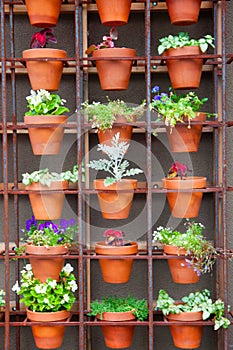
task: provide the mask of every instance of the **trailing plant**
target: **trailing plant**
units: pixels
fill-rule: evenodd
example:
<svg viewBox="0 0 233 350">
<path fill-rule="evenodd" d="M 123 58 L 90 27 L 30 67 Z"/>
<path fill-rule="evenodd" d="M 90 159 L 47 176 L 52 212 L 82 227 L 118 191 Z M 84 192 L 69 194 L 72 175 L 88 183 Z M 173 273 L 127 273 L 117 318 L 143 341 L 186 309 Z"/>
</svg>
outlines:
<svg viewBox="0 0 233 350">
<path fill-rule="evenodd" d="M 27 96 L 26 99 L 28 103 L 27 106 L 30 110 L 24 114 L 27 116 L 42 115 L 60 115 L 66 112 L 70 112 L 68 108 L 64 106 L 66 102 L 66 100 L 59 98 L 61 97 L 57 94 L 51 93 L 49 91 L 42 89 L 36 91 L 32 90 L 31 91 L 31 95 Z"/>
<path fill-rule="evenodd" d="M 158 47 L 158 51 L 159 55 L 163 54 L 164 52 L 165 51 L 171 48 L 175 49 L 177 48 L 181 48 L 187 46 L 199 46 L 200 50 L 204 53 L 206 52 L 209 46 L 209 45 L 214 48 L 215 46 L 213 42 L 214 42 L 214 38 L 210 35 L 206 35 L 203 37 L 199 39 L 190 39 L 189 33 L 185 32 L 179 32 L 178 35 L 170 35 L 166 37 L 160 39 L 160 44 Z"/>
<path fill-rule="evenodd" d="M 22 180 L 23 184 L 27 186 L 33 183 L 39 183 L 42 185 L 50 187 L 51 183 L 55 181 L 62 181 L 66 180 L 71 182 L 74 183 L 78 181 L 78 167 L 76 164 L 73 168 L 73 171 L 67 170 L 69 171 L 62 172 L 59 174 L 55 172 L 49 172 L 48 168 L 38 170 L 31 173 L 26 173 L 22 174 L 23 179 Z"/>
<path fill-rule="evenodd" d="M 187 94 L 183 94 L 177 95 L 175 91 L 171 88 L 169 89 L 169 93 L 160 93 L 160 89 L 159 86 L 154 86 L 152 90 L 152 94 L 154 94 L 153 100 L 149 105 L 150 110 L 158 112 L 158 118 L 164 120 L 166 126 L 175 127 L 177 122 L 183 122 L 186 118 L 188 121 L 188 128 L 191 128 L 190 121 L 197 117 L 196 113 L 200 110 L 200 108 L 204 103 L 208 101 L 208 98 L 199 99 L 195 92 L 188 92 Z M 208 113 L 207 116 L 211 116 Z"/>
<path fill-rule="evenodd" d="M 126 169 L 129 167 L 129 162 L 123 159 L 129 147 L 129 143 L 125 142 L 119 142 L 120 137 L 120 133 L 117 133 L 112 139 L 111 146 L 104 144 L 98 144 L 97 151 L 105 152 L 109 159 L 92 160 L 87 166 L 98 171 L 103 170 L 112 175 L 105 178 L 104 183 L 106 187 L 117 182 L 121 181 L 123 177 L 126 177 L 142 173 L 144 172 L 141 169 L 137 168 Z"/>
<path fill-rule="evenodd" d="M 113 48 L 114 46 L 114 40 L 115 42 L 118 38 L 118 32 L 116 28 L 114 27 L 113 26 L 110 30 L 110 32 L 109 36 L 103 36 L 103 40 L 100 44 L 96 45 L 94 44 L 90 45 L 86 51 L 85 52 L 86 54 L 90 54 L 95 50 L 97 50 L 107 48 Z"/>
<path fill-rule="evenodd" d="M 0 306 L 1 308 L 5 306 L 5 299 L 4 301 L 5 291 L 2 289 L 0 289 Z"/>
<path fill-rule="evenodd" d="M 103 314 L 103 313 L 108 312 L 125 312 L 132 311 L 133 315 L 135 315 L 136 316 L 138 320 L 142 321 L 147 319 L 148 315 L 148 310 L 147 301 L 144 299 L 139 300 L 131 296 L 119 298 L 115 295 L 107 298 L 104 298 L 100 301 L 96 300 L 90 303 L 90 311 L 87 316 L 96 316 L 98 315 L 102 320 Z"/>
<path fill-rule="evenodd" d="M 85 114 L 87 112 L 88 119 L 92 124 L 92 128 L 97 128 L 100 130 L 104 130 L 112 128 L 113 124 L 118 116 L 122 116 L 126 118 L 127 122 L 132 122 L 136 119 L 141 117 L 145 109 L 145 104 L 144 100 L 139 106 L 131 106 L 125 102 L 119 99 L 115 100 L 110 100 L 107 96 L 107 103 L 94 102 L 90 103 L 86 100 L 82 105 Z"/>
<path fill-rule="evenodd" d="M 76 299 L 74 293 L 78 288 L 74 274 L 72 272 L 73 268 L 70 264 L 66 264 L 61 271 L 59 281 L 53 280 L 49 277 L 44 283 L 39 281 L 39 279 L 35 278 L 33 274 L 31 265 L 27 264 L 21 272 L 21 287 L 17 281 L 11 290 L 15 291 L 17 295 L 21 295 L 24 297 L 19 301 L 24 303 L 29 310 L 39 312 L 54 312 L 64 310 L 70 310 L 72 306 Z"/>
<path fill-rule="evenodd" d="M 30 47 L 33 48 L 45 48 L 46 46 L 49 42 L 56 43 L 57 43 L 57 40 L 51 28 L 45 28 L 38 32 L 34 33 L 31 39 Z"/>
<path fill-rule="evenodd" d="M 105 242 L 106 245 L 115 246 L 123 246 L 124 244 L 123 240 L 124 234 L 122 231 L 118 230 L 109 229 L 104 232 Z"/>
<path fill-rule="evenodd" d="M 195 312 L 202 311 L 202 320 L 212 319 L 214 323 L 214 330 L 217 330 L 221 327 L 226 328 L 230 325 L 230 321 L 224 316 L 224 312 L 225 308 L 224 303 L 221 299 L 217 299 L 214 303 L 210 296 L 210 292 L 208 289 L 204 289 L 201 291 L 191 292 L 189 295 L 185 296 L 181 299 L 181 303 L 175 301 L 165 290 L 161 289 L 159 292 L 158 298 L 156 302 L 156 309 L 160 309 L 165 317 L 169 314 L 178 314 L 182 312 Z"/>
<path fill-rule="evenodd" d="M 200 275 L 211 271 L 216 260 L 217 254 L 217 250 L 212 244 L 212 243 L 206 240 L 201 231 L 206 227 L 200 223 L 195 223 L 197 222 L 187 220 L 184 225 L 187 231 L 183 233 L 168 227 L 164 227 L 160 226 L 153 232 L 153 241 L 162 243 L 162 244 L 175 246 L 181 249 L 182 248 L 186 250 L 186 260 L 198 275 Z"/>
</svg>

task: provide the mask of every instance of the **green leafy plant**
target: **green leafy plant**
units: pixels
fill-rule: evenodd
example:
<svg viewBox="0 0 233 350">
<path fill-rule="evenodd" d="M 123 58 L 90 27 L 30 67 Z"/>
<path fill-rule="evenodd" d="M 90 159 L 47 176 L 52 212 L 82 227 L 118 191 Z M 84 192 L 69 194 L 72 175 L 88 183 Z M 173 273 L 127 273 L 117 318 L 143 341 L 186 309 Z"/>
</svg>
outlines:
<svg viewBox="0 0 233 350">
<path fill-rule="evenodd" d="M 0 306 L 1 308 L 5 306 L 5 299 L 4 301 L 5 291 L 2 289 L 0 289 Z"/>
<path fill-rule="evenodd" d="M 27 96 L 26 99 L 28 103 L 27 106 L 30 110 L 24 114 L 27 116 L 44 115 L 60 115 L 66 112 L 69 112 L 69 108 L 65 107 L 66 100 L 59 98 L 61 97 L 57 94 L 51 93 L 49 91 L 42 89 L 36 91 L 32 90 L 31 91 L 31 95 Z"/>
<path fill-rule="evenodd" d="M 128 170 L 129 165 L 128 161 L 123 159 L 130 144 L 126 142 L 119 142 L 120 134 L 121 133 L 117 133 L 112 139 L 111 146 L 104 144 L 98 144 L 97 151 L 101 151 L 107 154 L 109 159 L 92 160 L 87 166 L 98 171 L 103 170 L 111 174 L 111 176 L 105 179 L 104 184 L 106 187 L 117 182 L 121 181 L 123 177 L 126 177 L 142 173 L 144 172 L 138 168 L 132 168 Z"/>
<path fill-rule="evenodd" d="M 119 298 L 115 295 L 116 296 L 111 296 L 107 298 L 104 298 L 100 301 L 96 300 L 90 303 L 90 312 L 87 314 L 90 316 L 95 316 L 99 315 L 101 320 L 104 312 L 123 312 L 132 311 L 133 315 L 135 315 L 136 316 L 138 320 L 142 321 L 148 318 L 148 310 L 147 301 L 144 299 L 139 300 L 135 298 L 130 296 L 121 298 Z"/>
<path fill-rule="evenodd" d="M 169 93 L 160 93 L 160 89 L 159 86 L 153 86 L 152 92 L 154 95 L 152 102 L 149 105 L 150 110 L 154 111 L 158 113 L 158 118 L 164 120 L 166 126 L 175 127 L 177 122 L 183 122 L 186 118 L 188 121 L 188 128 L 191 128 L 190 121 L 196 117 L 196 112 L 200 111 L 200 107 L 206 102 L 208 101 L 208 98 L 199 99 L 195 92 L 188 92 L 187 94 L 183 94 L 177 95 L 175 91 L 171 88 L 169 89 Z M 207 115 L 210 116 L 210 114 Z"/>
<path fill-rule="evenodd" d="M 97 128 L 101 130 L 105 130 L 111 128 L 113 124 L 118 116 L 122 116 L 126 118 L 127 122 L 132 122 L 136 119 L 141 117 L 145 109 L 145 102 L 143 102 L 138 106 L 131 106 L 123 101 L 119 99 L 115 100 L 111 100 L 107 97 L 107 103 L 94 102 L 90 103 L 86 100 L 82 105 L 83 110 L 87 115 L 89 120 L 92 124 L 92 128 Z"/>
<path fill-rule="evenodd" d="M 55 172 L 49 172 L 48 168 L 38 170 L 31 173 L 26 173 L 22 174 L 23 179 L 22 180 L 23 184 L 27 186 L 33 183 L 39 183 L 45 186 L 50 186 L 51 182 L 58 181 L 62 181 L 66 180 L 71 182 L 74 183 L 78 181 L 78 167 L 76 164 L 73 168 L 73 171 L 67 170 L 69 171 L 62 172 L 59 174 Z"/>
<path fill-rule="evenodd" d="M 70 264 L 66 264 L 61 271 L 59 281 L 53 280 L 49 278 L 43 283 L 34 277 L 31 266 L 30 264 L 27 264 L 21 272 L 21 286 L 19 286 L 18 280 L 15 284 L 12 289 L 14 291 L 19 295 L 23 295 L 23 298 L 19 301 L 24 303 L 29 310 L 39 312 L 54 312 L 64 310 L 70 310 L 72 306 L 76 299 L 74 293 L 78 288 L 74 274 L 72 272 L 73 268 Z"/>
<path fill-rule="evenodd" d="M 201 51 L 204 53 L 207 51 L 209 45 L 214 48 L 215 46 L 213 42 L 214 42 L 214 38 L 210 35 L 206 35 L 202 38 L 198 39 L 190 39 L 189 33 L 185 32 L 179 32 L 178 35 L 170 35 L 166 37 L 160 39 L 160 44 L 158 47 L 158 51 L 159 55 L 163 54 L 164 52 L 165 51 L 171 48 L 175 49 L 177 48 L 181 48 L 185 46 L 199 46 Z"/>
<path fill-rule="evenodd" d="M 175 301 L 165 290 L 161 289 L 159 292 L 157 301 L 156 302 L 156 309 L 160 309 L 165 317 L 169 314 L 178 314 L 182 312 L 195 312 L 202 311 L 202 320 L 212 319 L 214 323 L 214 329 L 217 330 L 221 327 L 226 328 L 230 325 L 230 321 L 224 316 L 224 310 L 225 308 L 224 303 L 221 299 L 217 299 L 214 303 L 210 297 L 210 291 L 207 289 L 190 293 L 189 295 L 182 298 L 180 303 Z"/>
<path fill-rule="evenodd" d="M 103 36 L 103 40 L 100 44 L 96 45 L 94 44 L 90 45 L 86 51 L 85 52 L 86 54 L 90 54 L 95 50 L 97 50 L 107 48 L 113 48 L 114 46 L 114 40 L 115 42 L 118 38 L 118 32 L 116 28 L 114 27 L 113 26 L 110 30 L 110 32 L 109 36 Z"/>
<path fill-rule="evenodd" d="M 211 271 L 216 260 L 217 255 L 217 251 L 215 247 L 208 241 L 204 237 L 202 233 L 204 227 L 202 224 L 187 220 L 184 225 L 187 231 L 183 233 L 173 229 L 161 226 L 156 229 L 153 233 L 153 242 L 159 242 L 163 244 L 170 245 L 185 249 L 187 255 L 186 260 L 198 275 L 200 275 Z"/>
</svg>

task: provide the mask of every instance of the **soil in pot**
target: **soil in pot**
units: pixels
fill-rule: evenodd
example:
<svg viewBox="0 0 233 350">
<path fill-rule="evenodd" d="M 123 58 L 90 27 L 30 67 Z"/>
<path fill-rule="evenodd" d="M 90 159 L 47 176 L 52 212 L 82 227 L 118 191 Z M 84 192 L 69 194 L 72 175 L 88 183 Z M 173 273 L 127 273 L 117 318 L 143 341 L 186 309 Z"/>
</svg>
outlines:
<svg viewBox="0 0 233 350">
<path fill-rule="evenodd" d="M 178 177 L 174 178 L 166 178 L 162 180 L 163 184 L 163 188 L 170 190 L 176 190 L 176 192 L 171 192 L 166 194 L 169 205 L 173 216 L 179 218 L 193 218 L 198 216 L 203 194 L 203 192 L 195 191 L 191 191 L 187 192 L 183 191 L 189 189 L 201 189 L 206 188 L 206 177 L 191 177 L 191 176 L 184 179 Z"/>
<path fill-rule="evenodd" d="M 98 191 L 97 193 L 100 206 L 103 218 L 108 219 L 124 219 L 128 218 L 132 203 L 134 194 L 134 191 L 137 187 L 137 180 L 133 180 L 125 179 L 106 187 L 104 185 L 104 179 L 98 179 L 94 181 L 94 188 Z"/>
<path fill-rule="evenodd" d="M 135 242 L 127 242 L 129 243 L 124 242 L 125 246 L 109 246 L 104 243 L 106 242 L 96 242 L 95 248 L 96 254 L 109 256 L 116 256 L 116 259 L 99 259 L 99 262 L 103 278 L 105 282 L 117 284 L 121 283 L 125 283 L 129 281 L 130 276 L 133 264 L 133 259 L 117 259 L 118 255 L 122 256 L 123 255 L 133 255 L 137 254 L 138 250 L 138 244 Z"/>
<path fill-rule="evenodd" d="M 70 314 L 69 312 L 65 310 L 56 312 L 33 312 L 27 309 L 27 317 L 30 321 L 41 322 L 41 325 L 33 325 L 31 326 L 36 346 L 41 349 L 54 349 L 58 348 L 62 345 L 65 329 L 66 326 L 61 325 L 57 326 L 56 325 L 52 326 L 43 326 L 43 322 L 52 322 L 63 321 L 67 320 Z"/>
<path fill-rule="evenodd" d="M 179 256 L 176 260 L 175 258 L 168 259 L 168 263 L 173 282 L 180 284 L 187 284 L 196 283 L 199 281 L 199 277 L 192 267 L 186 260 L 186 252 L 184 249 L 173 246 L 168 245 L 164 245 L 164 253 L 168 255 L 170 255 Z M 179 257 L 184 255 L 184 259 Z"/>
<path fill-rule="evenodd" d="M 202 336 L 203 326 L 194 325 L 190 325 L 187 323 L 194 321 L 202 321 L 202 312 L 182 312 L 179 314 L 173 314 L 175 315 L 169 314 L 166 318 L 170 321 L 184 321 L 188 324 L 182 325 L 170 325 L 170 329 L 174 344 L 177 348 L 186 349 L 194 349 L 200 346 Z"/>
<path fill-rule="evenodd" d="M 172 128 L 168 126 L 166 126 L 167 136 L 169 141 L 170 147 L 172 152 L 197 152 L 201 137 L 202 131 L 202 124 L 193 124 L 192 121 L 196 122 L 201 121 L 199 122 L 204 122 L 206 119 L 206 113 L 197 113 L 197 117 L 192 120 L 190 124 L 190 129 L 188 126 L 178 122 L 176 126 Z"/>
<path fill-rule="evenodd" d="M 110 348 L 116 348 L 120 349 L 130 347 L 132 342 L 134 331 L 135 326 L 115 325 L 111 326 L 101 326 L 102 332 L 103 333 L 106 346 Z M 110 321 L 117 322 L 135 320 L 135 316 L 130 311 L 128 312 L 105 312 L 103 315 L 102 320 L 106 321 Z"/>
<path fill-rule="evenodd" d="M 55 127 L 28 127 L 28 131 L 30 140 L 32 146 L 33 154 L 36 155 L 50 155 L 59 154 L 64 133 L 64 128 L 57 126 Z M 24 116 L 24 120 L 25 124 L 30 124 L 34 125 L 41 124 L 62 124 L 66 123 L 68 116 L 59 115 L 57 116 Z"/>
<path fill-rule="evenodd" d="M 94 50 L 93 53 L 93 58 L 97 58 L 101 60 L 96 60 L 96 66 L 102 90 L 127 90 L 132 68 L 133 60 L 121 60 L 121 58 L 125 58 L 129 57 L 131 58 L 136 57 L 136 52 L 134 49 L 126 48 L 106 48 L 108 49 Z M 115 60 L 106 60 L 105 58 L 114 58 L 120 58 Z M 102 61 L 100 58 L 103 58 Z"/>
</svg>

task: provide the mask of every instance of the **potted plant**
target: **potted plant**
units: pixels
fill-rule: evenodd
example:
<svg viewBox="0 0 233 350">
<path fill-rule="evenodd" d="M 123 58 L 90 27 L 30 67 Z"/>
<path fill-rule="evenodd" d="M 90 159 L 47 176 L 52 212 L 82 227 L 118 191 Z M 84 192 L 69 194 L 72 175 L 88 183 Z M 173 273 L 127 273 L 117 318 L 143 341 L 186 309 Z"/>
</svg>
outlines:
<svg viewBox="0 0 233 350">
<path fill-rule="evenodd" d="M 168 73 L 170 78 L 173 89 L 187 89 L 198 88 L 199 86 L 202 72 L 203 60 L 202 58 L 187 58 L 178 57 L 185 55 L 199 55 L 206 52 L 209 46 L 216 47 L 213 43 L 214 39 L 211 35 L 206 35 L 202 38 L 198 39 L 190 39 L 188 32 L 181 32 L 177 35 L 170 35 L 166 37 L 160 39 L 160 44 L 158 47 L 158 53 L 165 58 L 169 56 L 176 57 L 177 55 L 177 59 L 166 59 L 166 64 L 168 69 Z"/>
<path fill-rule="evenodd" d="M 210 293 L 208 289 L 205 289 L 201 291 L 191 292 L 188 296 L 184 296 L 181 300 L 181 302 L 177 302 L 172 298 L 169 295 L 166 291 L 162 289 L 159 292 L 158 298 L 156 302 L 156 309 L 161 310 L 163 314 L 169 322 L 180 321 L 186 323 L 184 324 L 171 325 L 170 329 L 174 344 L 176 347 L 184 349 L 191 349 L 200 347 L 203 325 L 192 325 L 192 321 L 200 321 L 210 319 L 214 322 L 214 329 L 217 330 L 221 327 L 226 328 L 230 325 L 230 321 L 224 316 L 224 303 L 221 299 L 217 299 L 214 303 L 210 297 Z"/>
<path fill-rule="evenodd" d="M 12 289 L 17 295 L 21 295 L 24 297 L 19 301 L 24 303 L 26 307 L 27 317 L 28 321 L 40 323 L 35 325 L 31 325 L 36 347 L 44 349 L 52 349 L 60 347 L 62 343 L 66 326 L 56 323 L 66 321 L 70 316 L 70 311 L 76 299 L 74 293 L 77 289 L 76 278 L 72 272 L 73 268 L 70 264 L 66 264 L 60 273 L 59 281 L 48 278 L 45 282 L 41 282 L 34 276 L 31 265 L 27 264 L 21 272 L 21 287 L 17 281 Z M 55 322 L 51 325 L 42 325 L 48 322 Z"/>
<path fill-rule="evenodd" d="M 87 166 L 98 171 L 101 170 L 111 174 L 104 179 L 98 179 L 94 180 L 94 186 L 97 191 L 99 202 L 103 217 L 107 219 L 124 219 L 128 217 L 134 195 L 134 191 L 137 187 L 137 179 L 123 179 L 123 177 L 127 177 L 142 173 L 144 172 L 138 168 L 126 169 L 129 167 L 129 163 L 124 157 L 129 146 L 129 143 L 119 141 L 120 137 L 120 133 L 118 133 L 112 138 L 111 147 L 104 144 L 98 144 L 97 151 L 101 151 L 105 153 L 109 159 L 91 160 Z"/>
<path fill-rule="evenodd" d="M 104 233 L 105 241 L 100 241 L 95 244 L 95 251 L 97 255 L 112 256 L 116 256 L 116 258 L 114 259 L 99 259 L 99 263 L 104 281 L 108 283 L 125 283 L 129 281 L 130 276 L 133 264 L 133 259 L 122 259 L 117 258 L 117 256 L 132 255 L 137 254 L 138 250 L 138 246 L 137 242 L 132 242 L 127 240 L 123 240 L 124 235 L 122 231 L 118 230 L 108 229 Z"/>
<path fill-rule="evenodd" d="M 27 11 L 29 17 L 30 23 L 33 26 L 44 28 L 45 27 L 52 27 L 56 26 L 60 12 L 62 0 L 36 0 L 38 1 L 30 0 L 25 0 Z"/>
<path fill-rule="evenodd" d="M 166 0 L 167 7 L 168 9 L 168 13 L 170 18 L 171 24 L 176 25 L 190 25 L 196 23 L 198 20 L 201 4 L 201 0 L 186 0 L 185 5 L 184 7 L 184 4 L 182 0 Z"/>
<path fill-rule="evenodd" d="M 108 103 L 95 102 L 89 103 L 89 101 L 85 101 L 82 106 L 84 113 L 88 117 L 88 121 L 92 123 L 92 128 L 97 128 L 99 143 L 104 143 L 111 146 L 111 141 L 113 137 L 116 133 L 120 132 L 120 141 L 125 141 L 129 142 L 132 135 L 133 125 L 123 125 L 126 123 L 132 123 L 142 116 L 145 109 L 145 104 L 144 100 L 139 106 L 134 106 L 130 105 L 123 101 L 119 99 L 115 100 L 111 100 L 107 98 Z"/>
<path fill-rule="evenodd" d="M 162 179 L 163 188 L 167 190 L 166 196 L 171 210 L 174 217 L 183 218 L 193 218 L 198 216 L 202 198 L 203 192 L 197 190 L 200 189 L 206 188 L 206 184 L 207 180 L 206 177 L 196 176 L 187 176 L 188 171 L 190 171 L 186 165 L 177 161 L 172 164 L 167 177 Z"/>
<path fill-rule="evenodd" d="M 36 33 L 32 36 L 31 45 L 30 43 L 31 48 L 23 51 L 23 56 L 26 60 L 26 65 L 31 86 L 33 90 L 45 89 L 46 90 L 53 91 L 58 90 L 62 74 L 63 68 L 63 60 L 67 55 L 66 51 L 52 48 L 46 48 L 46 46 L 49 42 L 58 43 L 51 29 L 50 28 L 46 28 Z"/>
<path fill-rule="evenodd" d="M 199 122 L 201 123 L 206 120 L 206 113 L 200 112 L 200 109 L 203 104 L 208 101 L 208 98 L 204 98 L 200 99 L 195 92 L 189 92 L 186 94 L 182 94 L 178 95 L 171 87 L 169 90 L 169 94 L 165 93 L 160 93 L 160 89 L 159 86 L 153 86 L 152 92 L 154 95 L 153 99 L 149 106 L 151 110 L 157 112 L 159 119 L 164 120 L 165 125 L 169 142 L 172 152 L 197 152 L 202 132 L 202 124 L 194 124 Z M 188 122 L 188 125 L 183 124 Z"/>
<path fill-rule="evenodd" d="M 70 111 L 65 105 L 66 100 L 60 98 L 60 96 L 56 94 L 53 94 L 46 90 L 41 89 L 36 91 L 31 90 L 31 95 L 27 96 L 26 99 L 28 103 L 27 106 L 29 111 L 25 113 L 24 120 L 25 125 L 32 125 L 32 127 L 28 127 L 28 131 L 31 144 L 34 155 L 43 155 L 59 154 L 61 145 L 63 138 L 64 132 L 64 128 L 58 126 L 67 122 L 67 116 L 62 114 Z M 44 128 L 44 126 L 40 127 L 41 124 L 46 125 L 54 124 L 54 127 L 49 126 Z M 39 125 L 39 128 L 34 126 Z"/>
<path fill-rule="evenodd" d="M 75 234 L 77 234 L 78 228 L 74 219 L 66 220 L 61 218 L 58 224 L 51 221 L 37 221 L 33 215 L 32 218 L 26 221 L 25 228 L 21 230 L 25 236 L 22 240 L 23 244 L 18 248 L 16 248 L 16 253 L 21 255 L 25 252 L 30 255 L 29 259 L 35 278 L 38 278 L 41 282 L 45 282 L 49 277 L 57 281 L 59 280 L 59 275 L 64 264 L 65 255 L 68 253 L 69 247 L 72 244 Z"/>
<path fill-rule="evenodd" d="M 100 325 L 103 333 L 106 346 L 110 348 L 125 348 L 131 346 L 135 326 L 133 325 L 125 326 L 127 325 L 116 325 L 116 322 L 127 321 L 131 321 L 137 319 L 140 321 L 146 320 L 148 316 L 148 308 L 147 303 L 145 299 L 139 300 L 131 296 L 120 298 L 116 296 L 111 296 L 107 298 L 104 298 L 100 301 L 96 300 L 90 303 L 90 312 L 87 314 L 90 316 L 95 316 L 98 320 L 105 321 L 114 322 L 114 325 Z"/>
<path fill-rule="evenodd" d="M 110 0 L 96 0 L 98 11 L 100 18 L 102 24 L 108 26 L 119 26 L 127 24 L 131 6 L 132 0 L 118 0 L 114 1 Z"/>
<path fill-rule="evenodd" d="M 36 219 L 41 220 L 53 220 L 60 219 L 62 212 L 65 195 L 64 190 L 68 189 L 69 181 L 74 183 L 78 181 L 78 168 L 76 164 L 73 168 L 73 171 L 68 170 L 59 174 L 55 172 L 49 172 L 48 168 L 38 170 L 31 173 L 26 173 L 22 174 L 22 181 L 25 186 L 25 189 L 29 191 L 29 197 L 33 212 Z"/>
<path fill-rule="evenodd" d="M 177 259 L 174 258 L 168 259 L 169 268 L 174 282 L 184 284 L 195 283 L 199 281 L 199 276 L 211 271 L 216 260 L 217 255 L 217 251 L 213 245 L 203 235 L 202 231 L 204 228 L 203 224 L 187 220 L 184 225 L 186 230 L 184 233 L 168 227 L 158 227 L 153 233 L 153 241 L 164 244 L 164 253 L 167 255 L 177 256 Z"/>
<path fill-rule="evenodd" d="M 123 47 L 119 48 L 114 47 L 114 40 L 118 40 L 118 33 L 115 28 L 111 28 L 110 32 L 110 36 L 103 36 L 103 42 L 98 45 L 92 44 L 86 51 L 87 54 L 92 54 L 92 56 L 96 61 L 96 66 L 100 82 L 101 88 L 104 90 L 127 90 L 131 72 L 133 62 L 133 58 L 136 57 L 136 51 L 133 49 Z"/>
</svg>

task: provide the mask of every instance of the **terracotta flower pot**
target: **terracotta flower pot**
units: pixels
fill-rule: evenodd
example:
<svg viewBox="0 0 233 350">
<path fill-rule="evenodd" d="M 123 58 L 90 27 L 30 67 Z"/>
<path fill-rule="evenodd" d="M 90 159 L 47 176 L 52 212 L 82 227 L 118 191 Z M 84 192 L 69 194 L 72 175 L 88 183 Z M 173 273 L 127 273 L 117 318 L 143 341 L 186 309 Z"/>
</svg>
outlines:
<svg viewBox="0 0 233 350">
<path fill-rule="evenodd" d="M 30 0 L 25 0 L 25 2 L 30 22 L 31 25 L 34 26 L 44 28 L 52 27 L 56 26 L 60 12 L 62 0 L 36 0 L 38 1 Z"/>
<path fill-rule="evenodd" d="M 202 124 L 192 124 L 192 121 L 200 121 L 204 122 L 206 119 L 206 113 L 197 113 L 197 114 L 196 118 L 192 119 L 191 123 L 190 124 L 190 128 L 186 125 L 181 124 L 183 123 L 178 123 L 175 127 L 171 128 L 170 126 L 166 126 L 167 136 L 169 141 L 170 147 L 172 152 L 197 152 L 202 132 Z"/>
<path fill-rule="evenodd" d="M 100 17 L 101 22 L 103 25 L 110 26 L 121 26 L 127 24 L 130 11 L 131 5 L 132 0 L 96 0 L 98 10 Z"/>
<path fill-rule="evenodd" d="M 98 192 L 97 194 L 103 218 L 108 219 L 124 219 L 128 218 L 134 195 L 134 191 L 137 187 L 137 180 L 124 179 L 117 183 L 115 183 L 107 187 L 104 186 L 104 179 L 95 179 L 94 182 L 94 187 Z M 120 192 L 125 191 L 127 192 Z"/>
<path fill-rule="evenodd" d="M 191 349 L 198 348 L 200 345 L 202 336 L 203 326 L 194 325 L 188 324 L 188 323 L 194 321 L 202 321 L 202 312 L 182 312 L 179 314 L 169 314 L 166 318 L 170 321 L 183 321 L 188 322 L 184 325 L 170 325 L 170 329 L 174 344 L 176 347 L 184 349 Z"/>
<path fill-rule="evenodd" d="M 31 144 L 34 155 L 50 155 L 59 154 L 64 133 L 64 128 L 60 127 L 58 125 L 54 127 L 28 127 L 28 131 Z M 56 115 L 58 116 L 52 115 L 39 115 L 37 116 L 24 116 L 24 123 L 27 124 L 37 125 L 40 124 L 62 124 L 66 123 L 68 117 L 63 115 Z"/>
<path fill-rule="evenodd" d="M 171 24 L 176 25 L 190 25 L 196 23 L 198 20 L 201 4 L 201 0 L 166 0 L 168 11 L 170 18 Z"/>
<path fill-rule="evenodd" d="M 106 242 L 96 242 L 95 248 L 96 254 L 101 255 L 105 255 L 116 256 L 116 259 L 99 259 L 99 262 L 103 278 L 105 282 L 110 283 L 118 284 L 119 283 L 125 283 L 129 281 L 130 276 L 133 264 L 133 259 L 117 259 L 117 256 L 128 255 L 133 255 L 137 254 L 138 250 L 138 244 L 135 242 L 129 242 L 129 245 L 121 246 L 109 246 L 104 243 Z M 128 242 L 123 242 L 126 243 Z"/>
<path fill-rule="evenodd" d="M 121 60 L 121 58 L 136 57 L 136 52 L 134 49 L 126 48 L 107 48 L 105 49 L 94 50 L 92 54 L 94 58 L 103 58 L 103 60 L 96 60 L 96 66 L 102 90 L 127 90 L 132 68 L 133 60 Z M 110 58 L 112 57 L 119 58 L 119 60 L 106 60 L 106 58 Z"/>
<path fill-rule="evenodd" d="M 112 325 L 108 326 L 101 326 L 102 332 L 103 333 L 106 346 L 110 348 L 120 348 L 118 349 L 130 347 L 129 346 L 131 345 L 135 326 L 116 325 L 110 326 Z M 107 312 L 103 313 L 102 318 L 102 320 L 107 321 L 117 322 L 135 320 L 135 317 L 130 310 L 127 312 Z"/>
<path fill-rule="evenodd" d="M 189 177 L 182 179 L 177 177 L 175 178 L 166 178 L 162 179 L 163 184 L 163 188 L 170 190 L 176 190 L 176 192 L 167 193 L 167 199 L 173 215 L 174 217 L 183 218 L 193 218 L 198 216 L 202 198 L 204 192 L 186 192 L 183 190 L 192 189 L 201 189 L 206 188 L 206 177 Z"/>
<path fill-rule="evenodd" d="M 180 284 L 185 284 L 196 283 L 199 281 L 199 277 L 192 267 L 189 264 L 186 260 L 186 256 L 187 256 L 185 249 L 181 248 L 177 248 L 176 246 L 166 245 L 164 245 L 164 253 L 168 255 L 172 255 L 179 256 L 179 258 L 175 259 L 168 259 L 168 263 L 171 274 L 173 281 L 174 282 Z M 184 256 L 184 258 L 180 258 L 180 256 Z"/>
<path fill-rule="evenodd" d="M 67 320 L 70 314 L 68 311 L 64 310 L 56 312 L 34 312 L 27 309 L 27 317 L 30 321 L 41 322 L 41 325 L 33 325 L 31 326 L 36 346 L 41 349 L 54 349 L 58 348 L 62 345 L 65 329 L 66 326 L 61 325 L 55 326 L 57 325 L 51 326 L 43 326 L 43 322 L 52 322 L 63 321 Z"/>
<path fill-rule="evenodd" d="M 29 193 L 29 197 L 35 219 L 40 220 L 53 220 L 60 219 L 62 212 L 65 195 L 63 192 L 57 192 L 55 191 L 68 189 L 68 181 L 55 181 L 51 183 L 50 187 L 42 185 L 39 183 L 33 183 L 29 186 L 25 186 L 25 189 L 31 191 L 36 191 Z"/>
<path fill-rule="evenodd" d="M 27 61 L 26 65 L 31 86 L 33 90 L 44 89 L 50 91 L 54 91 L 59 89 L 59 86 L 62 75 L 63 67 L 63 62 L 56 59 L 62 58 L 66 58 L 66 51 L 62 50 L 46 48 L 36 48 L 23 51 L 23 58 L 52 58 L 55 60 L 41 61 Z"/>
<path fill-rule="evenodd" d="M 64 255 L 68 253 L 68 248 L 64 246 L 46 246 L 48 247 L 42 246 L 38 246 L 27 244 L 26 247 L 26 253 L 30 255 L 36 256 L 29 259 L 33 272 L 34 276 L 42 282 L 46 282 L 47 278 L 51 278 L 57 281 L 59 280 L 59 275 L 64 265 L 64 258 L 56 258 L 56 255 Z M 53 258 L 48 258 L 47 255 L 53 255 Z"/>
<path fill-rule="evenodd" d="M 166 60 L 166 64 L 168 69 L 168 72 L 173 89 L 177 90 L 178 89 L 191 89 L 199 87 L 202 73 L 203 59 L 197 58 L 177 58 L 178 59 Z M 166 50 L 163 55 L 166 56 L 195 55 L 201 54 L 200 46 L 185 46 L 185 47 L 173 49 L 173 48 Z"/>
<path fill-rule="evenodd" d="M 127 119 L 123 116 L 118 116 L 116 117 L 116 121 L 113 125 L 112 128 L 103 130 L 98 130 L 98 135 L 99 143 L 104 144 L 111 146 L 112 139 L 117 133 L 121 133 L 120 134 L 119 142 L 130 142 L 132 136 L 133 126 L 127 125 L 116 125 L 115 123 L 127 123 Z"/>
</svg>

